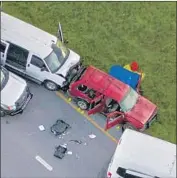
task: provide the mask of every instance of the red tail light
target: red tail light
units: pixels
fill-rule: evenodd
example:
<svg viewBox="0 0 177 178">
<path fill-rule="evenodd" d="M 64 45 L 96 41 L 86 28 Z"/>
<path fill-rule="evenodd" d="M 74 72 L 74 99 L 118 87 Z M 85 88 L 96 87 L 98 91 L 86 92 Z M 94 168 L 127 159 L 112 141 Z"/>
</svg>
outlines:
<svg viewBox="0 0 177 178">
<path fill-rule="evenodd" d="M 111 178 L 112 174 L 113 173 L 108 172 L 107 176 L 109 177 L 107 178 Z"/>
</svg>

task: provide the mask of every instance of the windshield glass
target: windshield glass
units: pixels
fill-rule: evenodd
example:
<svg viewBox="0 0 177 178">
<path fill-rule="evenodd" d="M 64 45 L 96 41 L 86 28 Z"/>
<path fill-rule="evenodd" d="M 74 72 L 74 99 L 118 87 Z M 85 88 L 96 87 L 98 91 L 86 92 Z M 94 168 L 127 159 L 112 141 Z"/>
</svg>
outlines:
<svg viewBox="0 0 177 178">
<path fill-rule="evenodd" d="M 123 112 L 127 112 L 131 110 L 133 108 L 137 101 L 139 96 L 137 92 L 130 87 L 130 89 L 126 95 L 120 103 L 120 106 Z"/>
<path fill-rule="evenodd" d="M 69 49 L 65 47 L 63 43 L 59 41 L 58 43 L 57 41 L 57 45 L 53 44 L 52 43 L 52 47 L 53 51 L 44 59 L 47 65 L 51 71 L 53 73 L 57 72 L 61 66 L 65 61 L 69 55 Z"/>
</svg>

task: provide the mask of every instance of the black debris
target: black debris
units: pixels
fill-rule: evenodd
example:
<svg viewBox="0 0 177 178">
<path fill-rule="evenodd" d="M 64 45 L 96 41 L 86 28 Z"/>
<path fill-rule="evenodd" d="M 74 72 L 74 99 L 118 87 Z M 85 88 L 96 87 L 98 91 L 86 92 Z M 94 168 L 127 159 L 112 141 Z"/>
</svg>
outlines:
<svg viewBox="0 0 177 178">
<path fill-rule="evenodd" d="M 60 159 L 62 159 L 65 155 L 67 151 L 67 148 L 60 145 L 55 148 L 54 156 Z"/>
<path fill-rule="evenodd" d="M 80 140 L 70 140 L 70 142 L 74 142 L 78 144 L 82 144 L 82 141 Z"/>
<path fill-rule="evenodd" d="M 70 127 L 71 129 L 71 126 L 62 120 L 57 120 L 55 124 L 51 126 L 51 132 L 55 135 L 57 136 L 63 134 L 65 131 L 66 133 L 66 129 L 67 131 Z"/>
</svg>

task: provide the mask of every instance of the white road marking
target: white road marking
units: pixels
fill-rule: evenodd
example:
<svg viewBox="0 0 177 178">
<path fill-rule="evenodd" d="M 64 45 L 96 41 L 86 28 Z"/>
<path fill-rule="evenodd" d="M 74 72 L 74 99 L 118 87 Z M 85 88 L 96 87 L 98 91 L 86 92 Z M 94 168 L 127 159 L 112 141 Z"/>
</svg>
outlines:
<svg viewBox="0 0 177 178">
<path fill-rule="evenodd" d="M 39 156 L 37 155 L 35 158 L 37 161 L 41 163 L 44 167 L 50 171 L 54 170 L 53 169 L 52 166 L 51 166 L 44 160 Z"/>
</svg>

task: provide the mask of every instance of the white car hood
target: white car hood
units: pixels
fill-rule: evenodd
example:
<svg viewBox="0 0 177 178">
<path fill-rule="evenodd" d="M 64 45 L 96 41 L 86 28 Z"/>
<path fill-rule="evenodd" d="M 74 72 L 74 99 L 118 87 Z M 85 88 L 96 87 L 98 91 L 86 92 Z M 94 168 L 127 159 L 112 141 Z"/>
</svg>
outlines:
<svg viewBox="0 0 177 178">
<path fill-rule="evenodd" d="M 15 103 L 20 97 L 25 89 L 25 88 L 27 85 L 27 84 L 25 80 L 10 72 L 9 73 L 9 79 L 6 85 L 1 92 L 1 103 L 6 106 L 11 106 L 15 105 Z"/>
<path fill-rule="evenodd" d="M 70 69 L 71 67 L 77 64 L 80 60 L 80 56 L 76 53 L 74 51 L 70 50 L 70 53 L 67 59 L 61 68 L 55 73 L 60 74 L 61 74 L 65 77 L 66 77 L 67 73 Z"/>
</svg>

